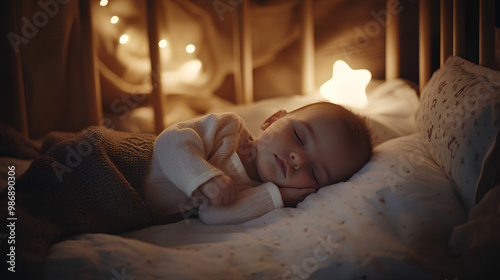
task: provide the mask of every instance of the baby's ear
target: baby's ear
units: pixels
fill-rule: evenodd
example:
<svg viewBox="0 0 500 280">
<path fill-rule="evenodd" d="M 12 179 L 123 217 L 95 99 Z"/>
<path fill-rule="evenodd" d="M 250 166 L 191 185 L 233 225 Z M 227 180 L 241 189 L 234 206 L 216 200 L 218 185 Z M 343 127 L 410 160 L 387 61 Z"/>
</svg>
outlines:
<svg viewBox="0 0 500 280">
<path fill-rule="evenodd" d="M 287 114 L 287 111 L 282 109 L 278 111 L 272 115 L 261 124 L 260 128 L 263 130 L 267 129 L 270 125 Z"/>
</svg>

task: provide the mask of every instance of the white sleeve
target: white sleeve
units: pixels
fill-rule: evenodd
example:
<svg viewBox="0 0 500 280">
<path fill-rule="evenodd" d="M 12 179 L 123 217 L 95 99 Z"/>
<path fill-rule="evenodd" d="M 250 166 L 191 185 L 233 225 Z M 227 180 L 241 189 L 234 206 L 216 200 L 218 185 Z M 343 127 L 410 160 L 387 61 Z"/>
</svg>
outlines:
<svg viewBox="0 0 500 280">
<path fill-rule="evenodd" d="M 221 206 L 214 206 L 210 205 L 200 207 L 199 212 L 199 217 L 202 222 L 206 224 L 220 225 L 231 224 L 238 224 L 261 216 L 275 209 L 284 207 L 283 202 L 278 188 L 275 184 L 268 182 L 256 187 L 251 187 L 238 192 L 236 200 L 229 205 Z"/>
<path fill-rule="evenodd" d="M 245 129 L 242 120 L 234 114 L 212 114 L 206 116 L 177 124 L 170 127 L 163 131 L 158 137 L 154 146 L 154 157 L 160 167 L 162 174 L 172 182 L 189 196 L 202 184 L 212 178 L 224 173 L 212 164 L 230 156 L 236 148 L 242 129 Z"/>
</svg>

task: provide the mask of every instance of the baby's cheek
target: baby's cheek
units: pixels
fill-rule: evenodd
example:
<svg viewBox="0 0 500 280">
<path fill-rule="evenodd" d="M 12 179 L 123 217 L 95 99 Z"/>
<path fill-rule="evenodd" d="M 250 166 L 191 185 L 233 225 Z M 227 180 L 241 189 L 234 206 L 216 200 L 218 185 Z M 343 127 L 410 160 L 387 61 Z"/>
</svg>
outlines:
<svg viewBox="0 0 500 280">
<path fill-rule="evenodd" d="M 260 176 L 262 181 L 265 182 L 273 182 L 272 171 L 272 166 L 266 161 L 262 159 L 259 159 L 258 162 L 258 166 L 259 176 Z"/>
<path fill-rule="evenodd" d="M 287 187 L 298 188 L 304 188 L 311 187 L 315 185 L 307 173 L 303 172 L 301 172 L 295 174 L 289 178 L 288 179 L 286 183 L 287 183 Z"/>
</svg>

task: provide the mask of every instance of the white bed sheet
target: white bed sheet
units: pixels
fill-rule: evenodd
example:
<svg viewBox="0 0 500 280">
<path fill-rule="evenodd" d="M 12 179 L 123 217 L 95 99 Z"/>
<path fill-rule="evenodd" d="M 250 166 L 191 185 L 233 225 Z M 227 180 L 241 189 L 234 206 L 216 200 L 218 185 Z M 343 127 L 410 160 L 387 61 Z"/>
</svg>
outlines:
<svg viewBox="0 0 500 280">
<path fill-rule="evenodd" d="M 466 219 L 465 213 L 448 180 L 427 153 L 418 134 L 412 134 L 415 130 L 413 115 L 419 103 L 407 84 L 400 80 L 379 83 L 369 95 L 370 106 L 364 111 L 377 126 L 375 130 L 379 143 L 370 162 L 347 182 L 331 185 L 309 196 L 295 208 L 278 209 L 259 218 L 239 225 L 221 226 L 206 226 L 194 218 L 173 224 L 150 227 L 118 236 L 103 234 L 82 234 L 56 244 L 51 248 L 46 264 L 46 278 L 52 279 L 153 279 L 422 279 L 450 276 L 454 264 L 448 254 L 446 244 L 453 226 L 463 223 Z M 266 118 L 268 113 L 283 108 L 290 110 L 303 104 L 316 101 L 319 97 L 296 97 L 262 102 L 233 109 L 245 119 L 253 133 L 258 133 L 258 125 Z"/>
</svg>

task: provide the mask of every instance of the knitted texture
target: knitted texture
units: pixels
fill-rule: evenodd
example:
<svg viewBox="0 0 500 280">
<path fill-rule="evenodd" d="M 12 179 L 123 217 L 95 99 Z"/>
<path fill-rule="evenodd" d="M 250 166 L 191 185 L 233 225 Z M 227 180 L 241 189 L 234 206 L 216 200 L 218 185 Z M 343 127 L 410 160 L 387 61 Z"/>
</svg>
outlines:
<svg viewBox="0 0 500 280">
<path fill-rule="evenodd" d="M 15 215 L 9 217 L 16 217 L 16 270 L 23 274 L 27 273 L 31 276 L 40 276 L 42 265 L 50 245 L 68 236 L 80 233 L 109 233 L 114 234 L 141 228 L 158 222 L 145 202 L 142 183 L 151 157 L 156 135 L 118 132 L 101 127 L 92 127 L 78 134 L 65 134 L 72 139 L 54 141 L 55 137 L 48 137 L 55 145 L 44 154 L 33 161 L 28 170 L 15 183 Z M 8 197 L 6 190 L 0 194 L 1 219 L 6 222 Z M 0 242 L 1 247 L 7 246 L 7 242 Z M 7 252 L 7 248 L 2 248 L 1 252 Z"/>
</svg>

